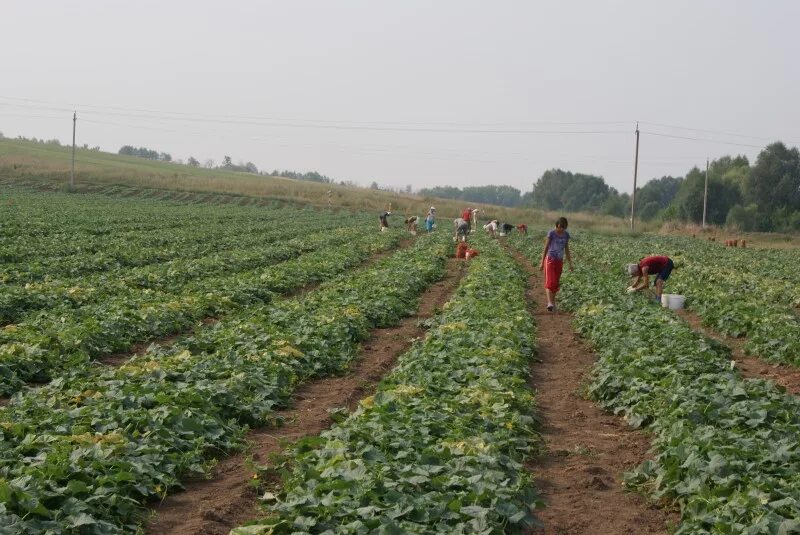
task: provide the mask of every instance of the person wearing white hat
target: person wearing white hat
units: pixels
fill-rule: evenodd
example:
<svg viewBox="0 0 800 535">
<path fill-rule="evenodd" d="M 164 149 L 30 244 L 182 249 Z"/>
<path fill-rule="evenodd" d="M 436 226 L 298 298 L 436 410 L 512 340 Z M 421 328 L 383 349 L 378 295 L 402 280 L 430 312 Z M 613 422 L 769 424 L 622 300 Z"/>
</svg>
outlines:
<svg viewBox="0 0 800 535">
<path fill-rule="evenodd" d="M 435 207 L 431 206 L 426 216 L 425 220 L 426 230 L 429 232 L 432 232 L 435 221 L 436 210 Z"/>
<path fill-rule="evenodd" d="M 383 231 L 389 228 L 388 221 L 388 216 L 392 215 L 391 214 L 391 211 L 384 211 L 380 214 L 379 218 L 380 222 L 380 230 Z"/>
</svg>

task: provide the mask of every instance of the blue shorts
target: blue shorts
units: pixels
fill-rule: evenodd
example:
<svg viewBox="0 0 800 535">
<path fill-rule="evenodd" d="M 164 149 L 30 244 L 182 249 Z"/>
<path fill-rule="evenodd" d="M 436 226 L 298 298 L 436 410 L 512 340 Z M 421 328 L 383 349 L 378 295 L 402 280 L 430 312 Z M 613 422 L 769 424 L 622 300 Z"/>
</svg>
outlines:
<svg viewBox="0 0 800 535">
<path fill-rule="evenodd" d="M 425 225 L 426 223 L 426 228 L 428 232 L 432 231 L 433 223 L 434 222 L 430 220 L 426 220 Z"/>
<path fill-rule="evenodd" d="M 666 281 L 669 277 L 674 267 L 674 263 L 673 263 L 672 259 L 669 259 L 668 263 L 656 277 L 654 281 L 654 285 L 659 280 Z"/>
</svg>

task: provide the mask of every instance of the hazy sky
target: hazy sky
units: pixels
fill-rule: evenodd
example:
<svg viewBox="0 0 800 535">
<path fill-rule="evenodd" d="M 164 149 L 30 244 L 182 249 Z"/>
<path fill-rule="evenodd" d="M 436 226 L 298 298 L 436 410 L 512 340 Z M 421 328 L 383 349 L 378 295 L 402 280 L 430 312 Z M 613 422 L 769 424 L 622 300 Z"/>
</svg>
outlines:
<svg viewBox="0 0 800 535">
<path fill-rule="evenodd" d="M 263 169 L 317 170 L 334 178 L 398 186 L 510 184 L 525 191 L 547 169 L 555 167 L 602 175 L 614 188 L 631 191 L 636 121 L 641 121 L 640 180 L 685 173 L 692 165 L 705 165 L 705 158 L 744 152 L 752 161 L 760 147 L 776 139 L 800 145 L 800 36 L 800 2 L 794 1 L 499 1 L 380 0 L 350 1 L 87 1 L 3 0 L 0 9 L 0 131 L 9 137 L 20 135 L 71 140 L 71 109 L 78 110 L 78 142 L 115 152 L 124 144 L 149 147 L 181 158 L 250 160 Z M 653 133 L 702 139 L 694 140 L 657 136 Z"/>
</svg>

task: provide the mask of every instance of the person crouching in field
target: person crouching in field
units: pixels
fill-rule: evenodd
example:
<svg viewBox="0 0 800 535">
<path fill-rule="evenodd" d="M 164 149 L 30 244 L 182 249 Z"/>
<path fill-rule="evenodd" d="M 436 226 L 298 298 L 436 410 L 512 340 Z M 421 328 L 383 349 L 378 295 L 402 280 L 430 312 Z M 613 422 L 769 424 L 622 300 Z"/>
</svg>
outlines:
<svg viewBox="0 0 800 535">
<path fill-rule="evenodd" d="M 563 260 L 565 255 L 569 264 L 570 271 L 574 270 L 568 243 L 570 236 L 567 230 L 568 222 L 566 218 L 562 217 L 557 220 L 554 230 L 549 231 L 545 242 L 543 254 L 539 269 L 545 271 L 545 289 L 547 301 L 547 312 L 554 312 L 556 307 L 556 295 L 560 288 L 560 279 L 563 268 Z"/>
<path fill-rule="evenodd" d="M 417 228 L 418 216 L 412 216 L 405 219 L 405 223 L 408 231 L 413 235 L 417 235 Z"/>
<path fill-rule="evenodd" d="M 626 269 L 629 275 L 637 278 L 628 288 L 628 292 L 630 293 L 646 289 L 649 285 L 649 275 L 656 275 L 654 285 L 656 288 L 656 300 L 660 302 L 663 291 L 664 283 L 669 277 L 672 271 L 676 267 L 674 261 L 666 256 L 649 256 L 642 259 L 636 264 L 629 264 Z"/>
<path fill-rule="evenodd" d="M 471 219 L 472 209 L 468 207 L 464 209 L 460 218 L 466 221 L 468 225 L 468 228 L 471 224 Z"/>
<path fill-rule="evenodd" d="M 498 228 L 498 222 L 497 220 L 493 220 L 482 227 L 489 233 L 490 237 L 494 238 L 496 232 Z"/>
<path fill-rule="evenodd" d="M 380 230 L 383 231 L 389 227 L 388 222 L 388 218 L 391 214 L 391 212 L 389 211 L 385 211 L 380 214 L 379 218 L 380 224 Z"/>
<path fill-rule="evenodd" d="M 461 240 L 462 242 L 466 242 L 467 235 L 469 234 L 469 223 L 463 218 L 458 218 L 454 220 L 455 234 L 455 241 Z"/>
</svg>

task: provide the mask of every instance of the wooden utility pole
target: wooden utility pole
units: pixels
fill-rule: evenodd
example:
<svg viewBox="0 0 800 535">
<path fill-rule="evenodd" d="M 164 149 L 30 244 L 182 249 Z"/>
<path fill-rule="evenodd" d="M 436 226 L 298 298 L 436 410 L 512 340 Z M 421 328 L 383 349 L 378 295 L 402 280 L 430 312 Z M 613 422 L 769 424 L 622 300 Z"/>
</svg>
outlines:
<svg viewBox="0 0 800 535">
<path fill-rule="evenodd" d="M 640 133 L 637 122 L 635 131 L 636 137 L 635 164 L 633 190 L 631 200 L 631 207 L 630 228 L 632 232 L 634 230 L 635 204 L 636 194 L 638 171 L 638 166 L 639 144 Z"/>
<path fill-rule="evenodd" d="M 75 156 L 76 122 L 77 119 L 76 112 L 74 112 L 73 117 L 73 125 L 72 148 L 72 159 L 71 164 L 70 185 L 71 190 L 74 186 L 74 172 Z"/>
<path fill-rule="evenodd" d="M 707 157 L 707 161 L 705 177 L 704 194 L 703 205 L 703 209 L 702 228 L 705 229 L 706 227 L 707 204 L 708 186 L 709 164 L 709 160 Z"/>
</svg>

